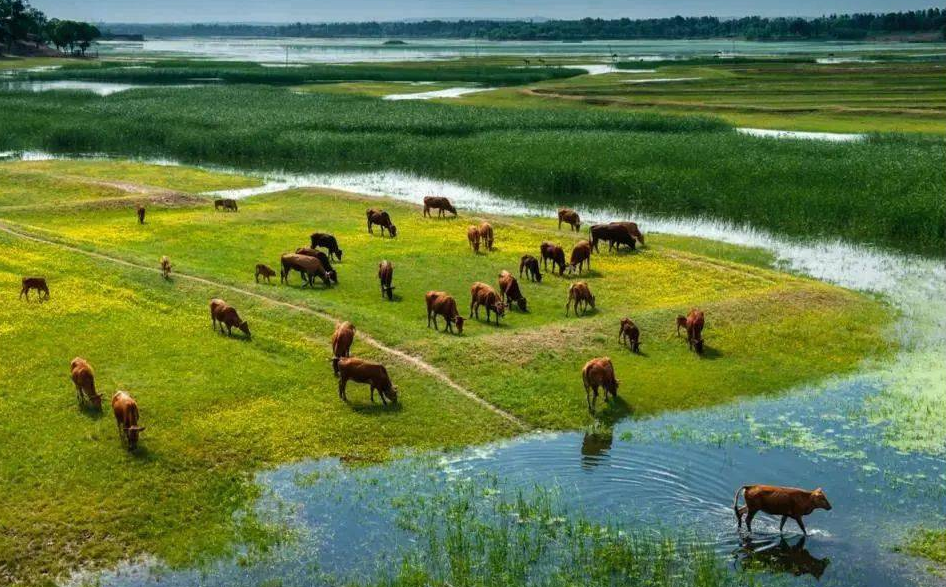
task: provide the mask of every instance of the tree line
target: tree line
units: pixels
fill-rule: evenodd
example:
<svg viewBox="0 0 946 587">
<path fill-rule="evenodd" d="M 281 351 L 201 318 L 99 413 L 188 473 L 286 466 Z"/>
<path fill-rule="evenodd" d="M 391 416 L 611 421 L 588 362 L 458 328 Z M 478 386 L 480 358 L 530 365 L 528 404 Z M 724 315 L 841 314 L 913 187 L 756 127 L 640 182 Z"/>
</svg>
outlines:
<svg viewBox="0 0 946 587">
<path fill-rule="evenodd" d="M 101 36 L 99 29 L 90 23 L 70 20 L 50 19 L 41 11 L 31 6 L 27 0 L 0 0 L 0 46 L 4 47 L 9 54 L 22 44 L 33 45 L 50 45 L 61 51 L 67 51 L 72 54 L 84 55 L 93 42 Z"/>
</svg>

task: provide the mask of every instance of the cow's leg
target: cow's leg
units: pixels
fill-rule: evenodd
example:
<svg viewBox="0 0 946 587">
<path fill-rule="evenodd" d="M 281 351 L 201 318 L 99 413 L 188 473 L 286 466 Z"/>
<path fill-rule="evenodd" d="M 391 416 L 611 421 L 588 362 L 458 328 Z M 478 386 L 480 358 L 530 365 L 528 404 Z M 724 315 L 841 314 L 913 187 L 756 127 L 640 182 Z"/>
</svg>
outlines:
<svg viewBox="0 0 946 587">
<path fill-rule="evenodd" d="M 226 325 L 227 330 L 227 334 L 228 336 L 232 336 L 232 326 L 229 324 Z"/>
<path fill-rule="evenodd" d="M 339 396 L 343 401 L 347 402 L 346 389 L 347 379 L 346 375 L 342 374 L 339 379 L 339 385 L 338 390 Z"/>
<path fill-rule="evenodd" d="M 741 530 L 743 516 L 747 513 L 748 509 L 747 506 L 740 506 L 736 512 L 737 522 L 737 528 Z"/>
<path fill-rule="evenodd" d="M 782 533 L 784 528 L 784 526 L 788 518 L 788 516 L 786 515 L 782 515 L 779 528 L 780 533 Z"/>
<path fill-rule="evenodd" d="M 807 530 L 803 522 L 802 517 L 802 516 L 798 515 L 800 516 L 795 516 L 793 517 L 796 522 L 803 532 L 804 535 L 807 536 Z"/>
<path fill-rule="evenodd" d="M 562 220 L 563 219 L 559 218 L 558 223 L 558 227 L 559 231 L 561 228 Z"/>
<path fill-rule="evenodd" d="M 753 519 L 757 512 L 757 510 L 748 510 L 746 518 L 746 526 L 749 533 L 752 533 L 751 524 Z"/>
<path fill-rule="evenodd" d="M 568 300 L 566 303 L 566 317 L 568 317 L 570 308 L 571 300 Z"/>
<path fill-rule="evenodd" d="M 584 382 L 584 385 L 586 393 L 586 400 L 589 412 L 593 414 L 593 410 L 591 398 L 591 391 L 590 387 L 587 382 Z"/>
<path fill-rule="evenodd" d="M 370 386 L 370 399 L 372 403 L 375 403 L 375 387 L 372 383 Z"/>
</svg>

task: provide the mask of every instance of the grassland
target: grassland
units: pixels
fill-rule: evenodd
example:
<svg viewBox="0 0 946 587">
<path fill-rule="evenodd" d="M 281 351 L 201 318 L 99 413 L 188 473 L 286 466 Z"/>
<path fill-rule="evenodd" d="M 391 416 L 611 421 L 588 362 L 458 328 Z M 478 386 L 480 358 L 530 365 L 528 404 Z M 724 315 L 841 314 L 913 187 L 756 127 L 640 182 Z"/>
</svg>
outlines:
<svg viewBox="0 0 946 587">
<path fill-rule="evenodd" d="M 905 551 L 912 555 L 922 557 L 931 561 L 939 566 L 938 570 L 940 574 L 946 571 L 946 530 L 926 530 L 920 529 L 904 548 Z"/>
</svg>

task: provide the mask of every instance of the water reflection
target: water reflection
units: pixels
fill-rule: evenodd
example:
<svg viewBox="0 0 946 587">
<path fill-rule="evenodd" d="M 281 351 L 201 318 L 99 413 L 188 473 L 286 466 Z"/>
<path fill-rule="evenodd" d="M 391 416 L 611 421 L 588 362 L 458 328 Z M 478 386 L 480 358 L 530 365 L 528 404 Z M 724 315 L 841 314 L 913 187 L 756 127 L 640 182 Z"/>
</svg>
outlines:
<svg viewBox="0 0 946 587">
<path fill-rule="evenodd" d="M 821 579 L 830 563 L 830 559 L 826 557 L 820 558 L 814 557 L 806 547 L 806 537 L 802 535 L 793 539 L 786 539 L 783 535 L 768 540 L 759 538 L 745 538 L 740 548 L 733 553 L 735 559 L 743 568 L 778 573 L 785 573 L 798 577 L 805 575 L 810 575 L 817 579 Z"/>
<path fill-rule="evenodd" d="M 612 447 L 614 438 L 612 429 L 605 432 L 600 432 L 586 433 L 583 439 L 581 449 L 581 465 L 583 469 L 589 470 L 608 461 L 608 455 Z"/>
</svg>

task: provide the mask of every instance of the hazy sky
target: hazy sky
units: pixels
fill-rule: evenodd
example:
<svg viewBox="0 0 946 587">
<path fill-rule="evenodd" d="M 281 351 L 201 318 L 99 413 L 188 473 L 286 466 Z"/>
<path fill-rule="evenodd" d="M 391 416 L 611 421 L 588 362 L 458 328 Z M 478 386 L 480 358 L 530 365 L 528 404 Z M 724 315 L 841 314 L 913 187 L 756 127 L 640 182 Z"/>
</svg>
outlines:
<svg viewBox="0 0 946 587">
<path fill-rule="evenodd" d="M 261 22 L 398 20 L 408 18 L 462 17 L 523 17 L 578 18 L 586 16 L 609 18 L 625 17 L 640 18 L 686 15 L 742 16 L 750 14 L 768 16 L 791 15 L 815 16 L 835 12 L 893 11 L 933 7 L 942 3 L 932 0 L 798 0 L 787 2 L 782 0 L 612 0 L 347 0 L 143 0 L 31 0 L 31 4 L 53 17 L 112 22 Z"/>
</svg>

